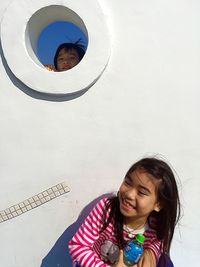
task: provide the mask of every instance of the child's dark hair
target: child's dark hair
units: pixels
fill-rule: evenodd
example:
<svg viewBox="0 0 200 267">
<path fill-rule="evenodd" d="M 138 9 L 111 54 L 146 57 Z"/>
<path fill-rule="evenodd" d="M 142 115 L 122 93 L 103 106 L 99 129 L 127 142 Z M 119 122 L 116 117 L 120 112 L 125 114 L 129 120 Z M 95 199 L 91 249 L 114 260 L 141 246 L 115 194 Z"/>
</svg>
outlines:
<svg viewBox="0 0 200 267">
<path fill-rule="evenodd" d="M 55 54 L 54 59 L 54 65 L 57 71 L 57 60 L 59 53 L 63 48 L 67 51 L 72 49 L 76 50 L 77 53 L 79 57 L 79 61 L 81 61 L 81 60 L 85 54 L 84 46 L 78 42 L 74 43 L 63 43 L 60 45 L 58 47 Z"/>
<path fill-rule="evenodd" d="M 156 158 L 143 158 L 131 166 L 126 175 L 126 176 L 137 170 L 143 170 L 157 179 L 161 181 L 159 185 L 157 194 L 159 202 L 161 206 L 161 210 L 158 212 L 153 211 L 148 219 L 149 226 L 153 228 L 151 221 L 156 221 L 157 229 L 157 238 L 162 241 L 162 253 L 169 256 L 171 242 L 173 237 L 175 227 L 180 217 L 180 203 L 176 181 L 173 173 L 171 169 L 168 164 L 161 160 Z M 119 242 L 119 247 L 123 248 L 125 244 L 123 237 L 123 216 L 120 211 L 119 202 L 118 197 L 113 197 L 108 199 L 107 204 L 107 208 L 106 210 L 110 209 L 110 214 L 107 220 L 105 219 L 103 230 L 106 228 L 110 221 L 114 218 L 114 225 L 116 237 Z M 153 218 L 156 220 L 149 220 Z"/>
</svg>

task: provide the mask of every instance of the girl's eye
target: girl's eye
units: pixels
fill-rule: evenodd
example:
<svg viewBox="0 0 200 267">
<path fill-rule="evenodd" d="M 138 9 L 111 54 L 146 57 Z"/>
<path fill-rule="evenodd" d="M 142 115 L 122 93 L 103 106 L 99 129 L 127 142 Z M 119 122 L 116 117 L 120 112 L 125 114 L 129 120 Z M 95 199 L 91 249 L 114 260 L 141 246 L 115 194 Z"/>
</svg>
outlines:
<svg viewBox="0 0 200 267">
<path fill-rule="evenodd" d="M 125 179 L 124 182 L 126 185 L 131 185 L 131 182 Z"/>
<path fill-rule="evenodd" d="M 146 191 L 145 191 L 139 191 L 139 194 L 143 196 L 148 194 L 147 193 Z"/>
</svg>

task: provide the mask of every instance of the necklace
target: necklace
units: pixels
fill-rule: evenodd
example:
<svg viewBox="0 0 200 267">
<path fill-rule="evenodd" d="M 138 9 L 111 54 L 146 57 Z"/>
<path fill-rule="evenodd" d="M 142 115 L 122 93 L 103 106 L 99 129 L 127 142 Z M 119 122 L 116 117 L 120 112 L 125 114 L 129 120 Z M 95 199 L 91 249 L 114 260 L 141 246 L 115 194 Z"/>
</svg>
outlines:
<svg viewBox="0 0 200 267">
<path fill-rule="evenodd" d="M 140 225 L 133 229 L 129 228 L 125 223 L 123 226 L 123 229 L 127 234 L 129 238 L 133 238 L 137 233 L 144 233 L 146 224 L 144 225 Z"/>
</svg>

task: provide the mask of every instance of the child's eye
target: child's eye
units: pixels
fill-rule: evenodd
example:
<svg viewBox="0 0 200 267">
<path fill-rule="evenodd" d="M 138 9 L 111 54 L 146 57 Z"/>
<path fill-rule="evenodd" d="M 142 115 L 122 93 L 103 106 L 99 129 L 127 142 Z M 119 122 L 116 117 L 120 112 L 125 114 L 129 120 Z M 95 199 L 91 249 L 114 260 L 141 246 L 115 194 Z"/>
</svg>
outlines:
<svg viewBox="0 0 200 267">
<path fill-rule="evenodd" d="M 140 189 L 139 194 L 143 196 L 143 195 L 147 195 L 147 192 L 145 191 L 141 191 Z"/>
<path fill-rule="evenodd" d="M 131 185 L 131 182 L 130 181 L 125 179 L 124 182 L 126 185 Z"/>
</svg>

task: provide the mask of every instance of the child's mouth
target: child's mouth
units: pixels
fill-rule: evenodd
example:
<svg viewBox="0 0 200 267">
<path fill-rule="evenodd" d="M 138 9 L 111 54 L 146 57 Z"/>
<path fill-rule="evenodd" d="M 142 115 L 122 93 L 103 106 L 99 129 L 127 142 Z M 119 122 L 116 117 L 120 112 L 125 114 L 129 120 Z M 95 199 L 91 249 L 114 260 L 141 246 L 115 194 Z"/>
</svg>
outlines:
<svg viewBox="0 0 200 267">
<path fill-rule="evenodd" d="M 68 70 L 71 68 L 67 66 L 62 68 L 63 71 Z"/>
<path fill-rule="evenodd" d="M 130 202 L 123 198 L 122 199 L 122 208 L 128 211 L 133 210 L 137 209 L 134 207 L 136 206 L 133 206 Z"/>
</svg>

